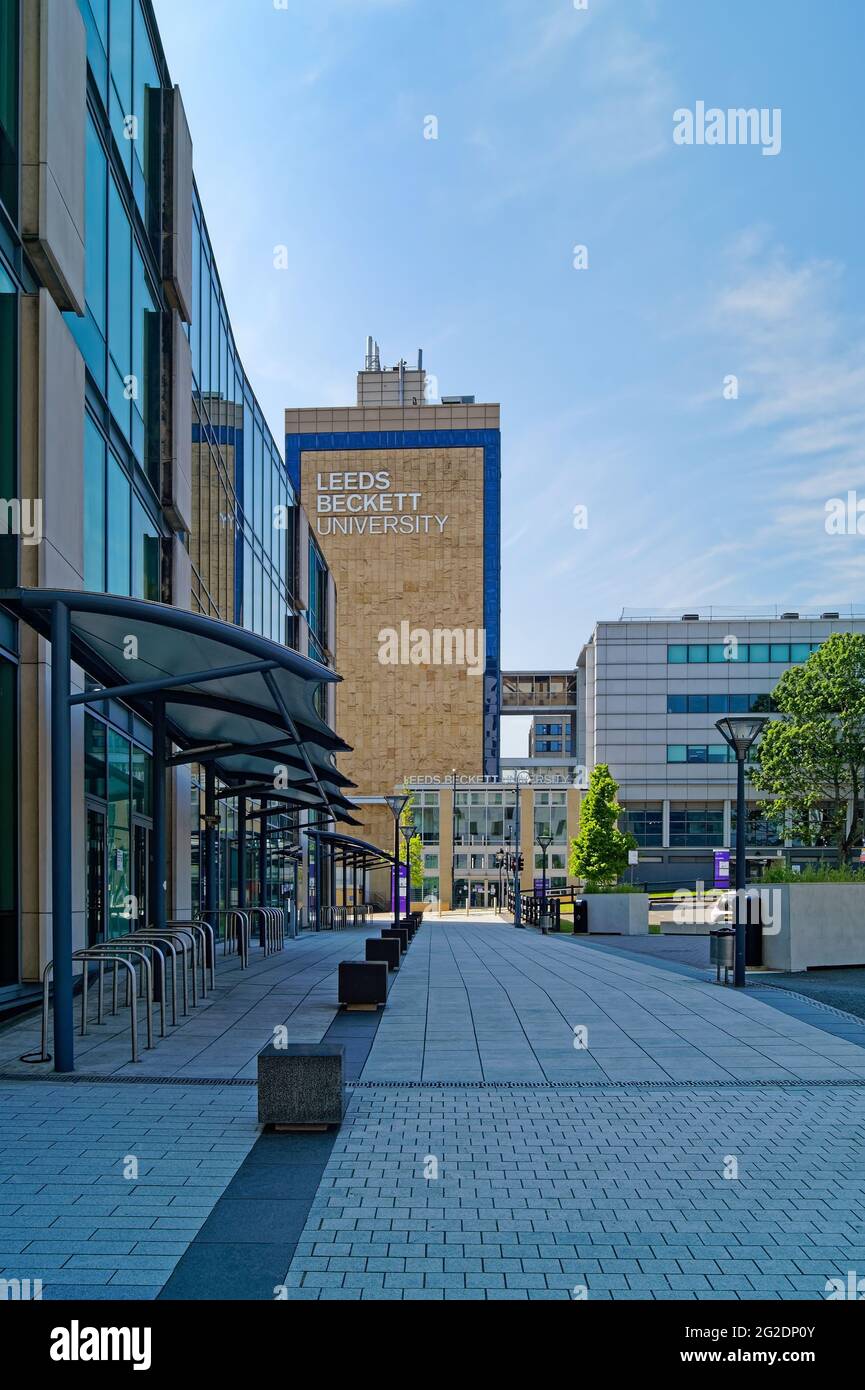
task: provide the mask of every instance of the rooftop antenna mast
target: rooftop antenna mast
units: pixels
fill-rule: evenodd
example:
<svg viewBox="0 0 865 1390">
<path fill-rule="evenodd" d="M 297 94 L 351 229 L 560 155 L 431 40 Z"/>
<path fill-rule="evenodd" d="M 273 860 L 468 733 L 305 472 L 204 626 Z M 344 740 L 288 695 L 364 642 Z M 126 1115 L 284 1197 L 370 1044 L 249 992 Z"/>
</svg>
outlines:
<svg viewBox="0 0 865 1390">
<path fill-rule="evenodd" d="M 379 344 L 371 336 L 367 336 L 366 344 L 365 371 L 381 371 L 380 360 L 380 353 Z"/>
</svg>

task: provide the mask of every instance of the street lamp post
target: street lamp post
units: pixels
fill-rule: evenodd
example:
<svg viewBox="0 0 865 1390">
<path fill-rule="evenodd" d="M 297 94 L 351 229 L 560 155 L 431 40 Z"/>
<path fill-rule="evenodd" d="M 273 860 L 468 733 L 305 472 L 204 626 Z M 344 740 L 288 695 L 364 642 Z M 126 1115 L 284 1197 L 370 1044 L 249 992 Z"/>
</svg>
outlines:
<svg viewBox="0 0 865 1390">
<path fill-rule="evenodd" d="M 547 857 L 548 851 L 553 841 L 553 837 L 550 833 L 537 834 L 536 841 L 542 851 L 542 911 L 546 912 L 547 884 Z"/>
<path fill-rule="evenodd" d="M 514 842 L 514 927 L 523 928 L 520 878 L 521 815 L 520 796 L 520 772 L 516 769 L 515 774 Z"/>
<path fill-rule="evenodd" d="M 402 823 L 401 830 L 405 840 L 407 881 L 406 896 L 406 911 L 407 917 L 410 910 L 411 896 L 411 841 L 420 834 L 413 818 Z"/>
<path fill-rule="evenodd" d="M 743 910 L 746 888 L 746 814 L 745 791 L 745 763 L 750 749 L 769 721 L 766 717 L 747 715 L 732 715 L 718 720 L 715 726 L 735 753 L 737 769 L 736 873 L 734 987 L 744 987 L 746 982 L 746 931 L 747 909 Z"/>
<path fill-rule="evenodd" d="M 394 794 L 384 798 L 394 818 L 394 855 L 393 902 L 394 928 L 399 925 L 399 894 L 400 862 L 401 857 L 399 832 L 400 822 L 404 809 L 409 799 L 408 794 Z"/>
</svg>

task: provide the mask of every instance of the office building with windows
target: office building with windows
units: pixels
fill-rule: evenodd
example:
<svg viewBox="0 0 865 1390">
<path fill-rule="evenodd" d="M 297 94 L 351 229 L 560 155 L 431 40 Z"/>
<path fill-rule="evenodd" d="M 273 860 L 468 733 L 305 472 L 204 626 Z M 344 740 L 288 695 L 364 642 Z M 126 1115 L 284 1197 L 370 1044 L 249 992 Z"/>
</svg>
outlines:
<svg viewBox="0 0 865 1390">
<path fill-rule="evenodd" d="M 157 602 L 233 624 L 333 666 L 336 597 L 328 568 L 240 360 L 192 170 L 192 143 L 179 91 L 169 76 L 150 0 L 0 0 L 0 587 L 91 592 Z M 39 977 L 51 944 L 51 880 L 48 848 L 51 760 L 48 732 L 51 646 L 21 621 L 15 604 L 0 605 L 0 989 L 11 995 Z M 75 944 L 101 940 L 128 927 L 128 902 L 146 919 L 150 856 L 152 727 L 131 705 L 113 701 L 75 706 L 72 731 L 73 930 Z M 197 766 L 187 762 L 169 770 L 168 911 L 184 918 L 201 907 L 199 828 L 202 799 Z M 261 875 L 256 828 L 239 835 L 237 797 L 219 799 L 219 903 L 235 902 L 239 870 L 251 884 Z M 276 893 L 297 885 L 296 859 L 283 852 L 297 840 L 298 812 L 272 820 L 265 874 Z M 323 721 L 333 717 L 333 696 L 319 685 L 315 703 Z M 239 839 L 249 862 L 238 866 Z"/>
<path fill-rule="evenodd" d="M 457 774 L 446 780 L 410 779 L 411 811 L 420 832 L 424 887 L 412 895 L 436 908 L 496 908 L 514 879 L 503 871 L 501 853 L 522 853 L 521 887 L 527 891 L 543 886 L 543 854 L 537 836 L 551 836 L 546 859 L 547 889 L 567 888 L 570 841 L 577 833 L 580 791 L 560 775 L 527 768 L 519 771 L 520 823 L 519 844 L 516 840 L 516 772 L 503 780 Z"/>
<path fill-rule="evenodd" d="M 639 879 L 650 884 L 713 882 L 713 851 L 735 844 L 736 770 L 732 754 L 714 724 L 724 714 L 773 711 L 772 691 L 787 668 L 803 663 L 832 632 L 865 631 L 865 618 L 837 609 L 808 614 L 779 609 L 772 613 L 694 612 L 679 616 L 624 615 L 618 622 L 599 622 L 579 657 L 577 675 L 584 712 L 582 739 L 587 769 L 606 762 L 619 785 L 623 827 L 634 834 L 640 846 Z M 747 854 L 756 863 L 792 850 L 797 861 L 821 854 L 819 827 L 814 849 L 796 844 L 783 818 L 765 814 L 757 805 L 767 798 L 747 786 L 748 818 Z"/>
<path fill-rule="evenodd" d="M 286 410 L 286 447 L 289 476 L 310 519 L 312 534 L 334 579 L 340 606 L 340 671 L 345 681 L 336 694 L 338 731 L 354 751 L 338 763 L 356 785 L 364 837 L 385 849 L 393 848 L 393 824 L 387 807 L 363 799 L 387 795 L 409 778 L 448 778 L 455 767 L 460 775 L 498 778 L 500 689 L 500 406 L 475 402 L 473 396 L 446 397 L 431 403 L 432 388 L 419 353 L 417 367 L 381 368 L 378 346 L 369 338 L 364 368 L 357 375 L 356 405 L 339 408 Z"/>
</svg>

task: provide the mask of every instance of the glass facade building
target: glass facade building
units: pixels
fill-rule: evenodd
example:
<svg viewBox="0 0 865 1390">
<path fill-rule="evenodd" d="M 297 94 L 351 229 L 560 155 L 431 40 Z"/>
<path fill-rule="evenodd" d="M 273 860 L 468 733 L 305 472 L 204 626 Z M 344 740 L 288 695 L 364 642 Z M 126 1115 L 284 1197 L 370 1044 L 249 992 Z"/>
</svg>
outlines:
<svg viewBox="0 0 865 1390">
<path fill-rule="evenodd" d="M 335 605 L 329 573 L 297 502 L 282 456 L 241 363 L 191 165 L 191 138 L 165 60 L 150 0 L 51 0 L 40 25 L 22 25 L 22 0 L 0 0 L 0 585 L 80 588 L 175 605 L 228 621 L 332 665 Z M 150 769 L 153 742 L 148 725 L 120 702 L 82 712 L 72 756 L 82 815 L 75 818 L 72 847 L 79 945 L 128 931 L 131 916 L 146 917 L 151 842 Z M 45 959 L 39 935 L 40 886 L 21 874 L 21 858 L 40 859 L 32 837 L 40 803 L 49 797 L 50 769 L 34 725 L 49 686 L 33 639 L 0 606 L 0 992 L 37 979 Z M 185 915 L 201 907 L 200 819 L 204 801 L 196 766 L 171 770 L 176 879 L 169 886 L 172 910 Z M 273 903 L 298 897 L 297 814 L 272 819 L 266 875 Z M 237 902 L 237 799 L 219 798 L 219 897 L 222 908 Z M 27 175 L 28 152 L 38 148 L 63 195 L 62 224 Z M 62 80 L 24 106 L 21 87 L 46 68 L 46 50 L 60 56 Z M 256 893 L 260 867 L 257 824 L 249 821 L 245 882 Z M 28 509 L 38 504 L 46 527 L 39 546 L 27 544 Z M 333 715 L 321 690 L 320 713 Z"/>
</svg>

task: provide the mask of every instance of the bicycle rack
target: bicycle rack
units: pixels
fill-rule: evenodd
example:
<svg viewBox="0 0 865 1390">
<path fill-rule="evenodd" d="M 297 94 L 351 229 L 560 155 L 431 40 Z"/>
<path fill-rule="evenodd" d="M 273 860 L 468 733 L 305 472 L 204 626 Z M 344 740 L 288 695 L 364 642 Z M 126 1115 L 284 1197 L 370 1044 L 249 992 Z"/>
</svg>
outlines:
<svg viewBox="0 0 865 1390">
<path fill-rule="evenodd" d="M 122 964 L 129 973 L 128 977 L 131 982 L 130 1028 L 131 1034 L 131 1059 L 133 1063 L 140 1061 L 138 1043 L 137 1020 L 137 997 L 138 981 L 135 968 L 126 956 L 118 953 L 111 955 L 93 952 L 89 948 L 73 953 L 73 959 L 81 960 L 84 965 L 90 960 L 98 961 L 101 968 L 107 960 L 113 960 L 115 973 L 115 1001 L 116 999 L 116 964 Z M 43 988 L 41 1043 L 41 1061 L 49 1061 L 47 1049 L 49 1006 L 48 980 L 54 964 L 53 959 L 45 965 L 42 975 Z"/>
<path fill-rule="evenodd" d="M 86 949 L 90 958 L 98 960 L 125 955 L 138 957 L 142 964 L 142 974 L 138 981 L 139 989 L 143 988 L 146 1005 L 146 1046 L 148 1050 L 154 1047 L 152 1017 L 154 1001 L 154 957 L 158 957 L 161 964 L 163 981 L 165 977 L 165 957 L 160 948 L 148 941 L 133 944 L 127 935 L 102 943 L 96 943 Z M 80 1035 L 87 1036 L 89 973 L 85 968 L 82 978 L 81 1000 L 82 1006 Z M 103 973 L 100 969 L 99 978 L 99 993 L 97 1009 L 97 1023 L 103 1022 L 102 990 Z M 160 1004 L 160 1036 L 165 1037 L 165 1005 L 163 988 Z M 131 980 L 127 975 L 127 993 L 128 1007 L 132 1007 L 130 992 Z M 116 967 L 115 963 L 115 987 L 113 993 L 116 999 Z M 152 953 L 151 958 L 146 954 L 148 950 Z M 74 952 L 73 959 L 80 957 Z"/>
<path fill-rule="evenodd" d="M 249 918 L 246 912 L 239 909 L 229 909 L 226 913 L 226 929 L 223 943 L 224 949 L 223 954 L 229 953 L 229 922 L 236 923 L 236 930 L 232 937 L 236 943 L 242 969 L 248 967 L 249 959 L 249 939 L 250 929 Z"/>
<path fill-rule="evenodd" d="M 251 918 L 255 915 L 260 915 L 259 936 L 259 943 L 267 957 L 281 947 L 276 942 L 274 909 L 262 906 L 246 909 L 247 915 Z"/>
<path fill-rule="evenodd" d="M 208 941 L 213 952 L 215 952 L 215 943 L 212 927 L 202 919 L 172 919 L 167 926 L 186 930 L 194 934 L 197 946 L 197 951 L 201 972 L 201 993 L 202 999 L 206 998 L 207 992 L 207 982 L 206 977 L 208 950 Z M 197 1006 L 197 997 L 193 978 L 193 1006 Z M 213 966 L 211 966 L 211 988 L 213 988 Z"/>
<path fill-rule="evenodd" d="M 185 1016 L 189 1013 L 187 979 L 187 948 L 191 938 L 187 933 L 174 928 L 167 928 L 160 932 L 150 928 L 140 928 L 129 934 L 128 940 L 154 941 L 162 943 L 171 954 L 172 964 L 171 981 L 172 1025 L 177 1026 L 177 953 L 179 947 L 182 957 L 181 961 L 183 996 L 183 1012 Z"/>
</svg>

